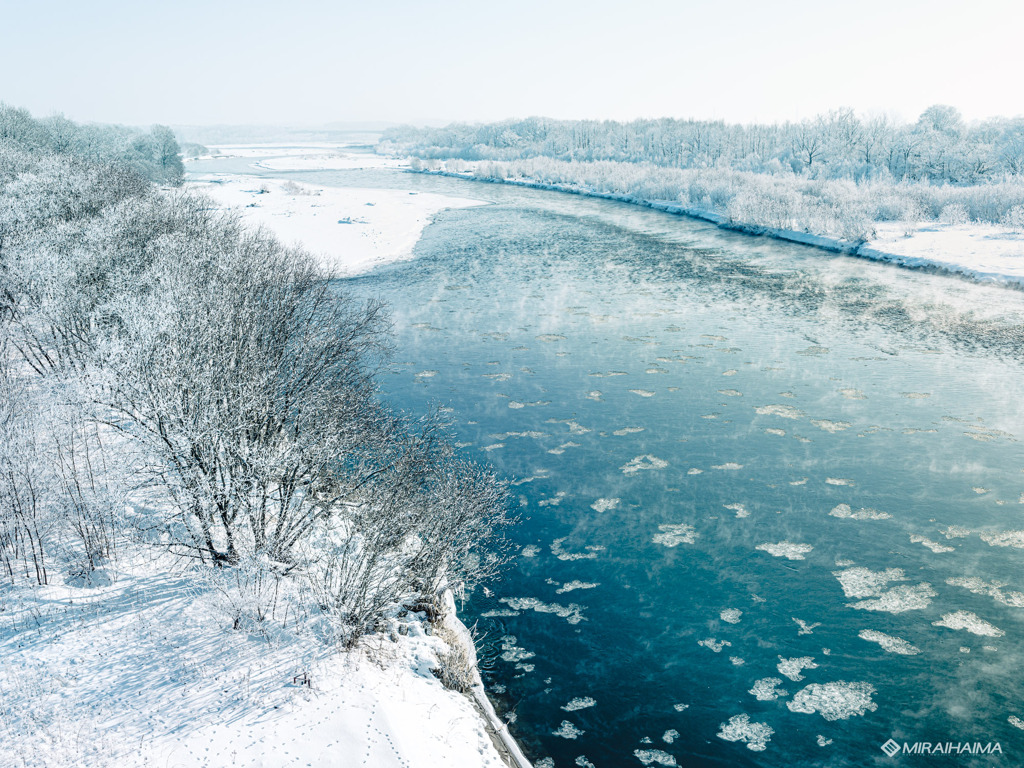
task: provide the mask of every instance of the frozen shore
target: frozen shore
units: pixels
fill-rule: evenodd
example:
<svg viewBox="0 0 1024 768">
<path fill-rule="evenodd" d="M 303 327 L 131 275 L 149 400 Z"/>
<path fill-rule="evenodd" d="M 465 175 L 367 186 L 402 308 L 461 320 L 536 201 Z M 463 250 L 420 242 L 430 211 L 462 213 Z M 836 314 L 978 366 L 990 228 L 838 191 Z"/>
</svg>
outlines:
<svg viewBox="0 0 1024 768">
<path fill-rule="evenodd" d="M 234 212 L 251 225 L 264 227 L 287 245 L 301 245 L 320 258 L 323 264 L 340 275 L 349 275 L 365 271 L 385 263 L 409 258 L 418 239 L 433 215 L 444 209 L 479 205 L 480 201 L 403 190 L 324 187 L 271 178 L 228 174 L 191 175 L 186 188 L 209 196 L 222 210 Z M 310 168 L 323 169 L 318 163 L 333 162 L 337 155 L 312 155 Z M 306 159 L 305 154 L 277 160 L 297 163 Z M 344 160 L 352 167 L 366 167 L 351 160 Z"/>
<path fill-rule="evenodd" d="M 524 179 L 501 179 L 477 176 L 472 173 L 422 170 L 415 172 L 558 191 L 630 203 L 666 212 L 704 220 L 726 229 L 798 243 L 852 256 L 891 263 L 908 268 L 929 269 L 960 275 L 982 282 L 992 282 L 1024 289 L 1024 236 L 999 225 L 978 223 L 948 224 L 925 222 L 908 227 L 905 223 L 878 223 L 874 240 L 861 244 L 811 233 L 751 225 L 731 221 L 721 214 L 667 200 L 651 200 L 593 190 L 569 184 L 557 184 Z"/>
</svg>

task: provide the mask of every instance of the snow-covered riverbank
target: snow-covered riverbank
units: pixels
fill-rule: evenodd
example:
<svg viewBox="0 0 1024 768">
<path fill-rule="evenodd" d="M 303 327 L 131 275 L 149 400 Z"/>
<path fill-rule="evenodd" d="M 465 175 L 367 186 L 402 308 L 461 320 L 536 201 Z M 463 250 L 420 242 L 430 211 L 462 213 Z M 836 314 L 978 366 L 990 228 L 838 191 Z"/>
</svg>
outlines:
<svg viewBox="0 0 1024 768">
<path fill-rule="evenodd" d="M 6 735 L 0 757 L 2 766 L 253 766 L 330 766 L 494 768 L 505 765 L 493 745 L 478 711 L 466 696 L 444 688 L 432 672 L 447 649 L 421 613 L 394 617 L 392 632 L 375 636 L 352 652 L 339 652 L 294 621 L 273 622 L 265 636 L 232 630 L 230 614 L 217 609 L 216 585 L 202 584 L 175 559 L 156 550 L 142 551 L 103 571 L 110 582 L 88 587 L 61 584 L 5 591 L 0 616 L 0 644 L 6 694 L 0 705 Z"/>
</svg>

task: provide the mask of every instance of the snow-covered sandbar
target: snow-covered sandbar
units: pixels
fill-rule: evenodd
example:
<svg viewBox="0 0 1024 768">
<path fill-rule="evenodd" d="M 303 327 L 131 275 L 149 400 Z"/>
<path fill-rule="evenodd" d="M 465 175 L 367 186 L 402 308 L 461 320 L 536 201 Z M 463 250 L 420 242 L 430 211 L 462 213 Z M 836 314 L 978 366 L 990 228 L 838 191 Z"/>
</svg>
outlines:
<svg viewBox="0 0 1024 768">
<path fill-rule="evenodd" d="M 435 214 L 444 209 L 480 205 L 480 201 L 408 190 L 328 187 L 272 178 L 226 174 L 206 174 L 190 177 L 188 189 L 210 196 L 220 208 L 237 214 L 247 223 L 266 228 L 285 244 L 302 246 L 319 257 L 324 265 L 340 276 L 363 272 L 385 263 L 409 258 L 423 230 Z M 323 163 L 332 161 L 333 155 L 310 157 L 309 168 L 322 168 Z M 296 162 L 306 159 L 300 155 L 278 160 Z M 351 168 L 357 161 L 348 160 Z"/>
</svg>

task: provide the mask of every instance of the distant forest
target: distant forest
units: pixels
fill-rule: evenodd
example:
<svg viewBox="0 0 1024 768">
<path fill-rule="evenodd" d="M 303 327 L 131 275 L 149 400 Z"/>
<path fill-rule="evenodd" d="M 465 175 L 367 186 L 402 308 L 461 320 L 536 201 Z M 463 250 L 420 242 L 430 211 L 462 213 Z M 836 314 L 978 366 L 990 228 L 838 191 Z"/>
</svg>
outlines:
<svg viewBox="0 0 1024 768">
<path fill-rule="evenodd" d="M 455 124 L 442 128 L 395 127 L 385 132 L 377 151 L 415 157 L 418 170 L 466 173 L 493 180 L 512 178 L 645 200 L 669 200 L 697 210 L 712 212 L 738 224 L 809 232 L 855 242 L 871 239 L 876 222 L 938 220 L 956 224 L 973 221 L 999 223 L 1019 230 L 1024 224 L 1024 118 L 999 118 L 969 125 L 954 107 L 938 105 L 927 108 L 915 123 L 900 125 L 884 117 L 861 119 L 850 109 L 837 110 L 805 122 L 767 125 L 730 125 L 723 122 L 665 119 L 628 122 L 572 121 L 533 118 L 478 125 Z"/>
</svg>

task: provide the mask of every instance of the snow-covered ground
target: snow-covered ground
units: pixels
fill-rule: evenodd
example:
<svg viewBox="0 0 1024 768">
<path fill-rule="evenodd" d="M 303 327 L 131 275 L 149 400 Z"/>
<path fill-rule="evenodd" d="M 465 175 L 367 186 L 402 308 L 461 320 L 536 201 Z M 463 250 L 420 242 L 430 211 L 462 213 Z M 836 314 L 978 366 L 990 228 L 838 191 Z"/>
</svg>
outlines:
<svg viewBox="0 0 1024 768">
<path fill-rule="evenodd" d="M 321 258 L 324 264 L 339 274 L 351 274 L 367 270 L 380 264 L 410 257 L 415 244 L 433 215 L 444 209 L 479 205 L 479 201 L 404 190 L 324 187 L 282 180 L 226 174 L 190 176 L 188 189 L 209 195 L 222 209 L 236 212 L 246 222 L 266 228 L 288 245 L 300 244 Z M 332 160 L 331 156 L 312 155 L 309 168 L 321 168 Z M 280 160 L 297 163 L 308 158 L 299 155 Z"/>
<path fill-rule="evenodd" d="M 219 605 L 216 585 L 204 584 L 171 557 L 155 550 L 108 569 L 109 582 L 93 587 L 58 585 L 4 589 L 0 602 L 0 766 L 253 766 L 361 766 L 407 768 L 497 768 L 505 765 L 490 741 L 482 718 L 466 696 L 444 688 L 431 672 L 445 648 L 421 613 L 394 619 L 392 633 L 375 636 L 356 651 L 340 652 L 309 631 L 296 632 L 294 617 L 264 636 L 232 629 L 232 616 Z"/>
</svg>

